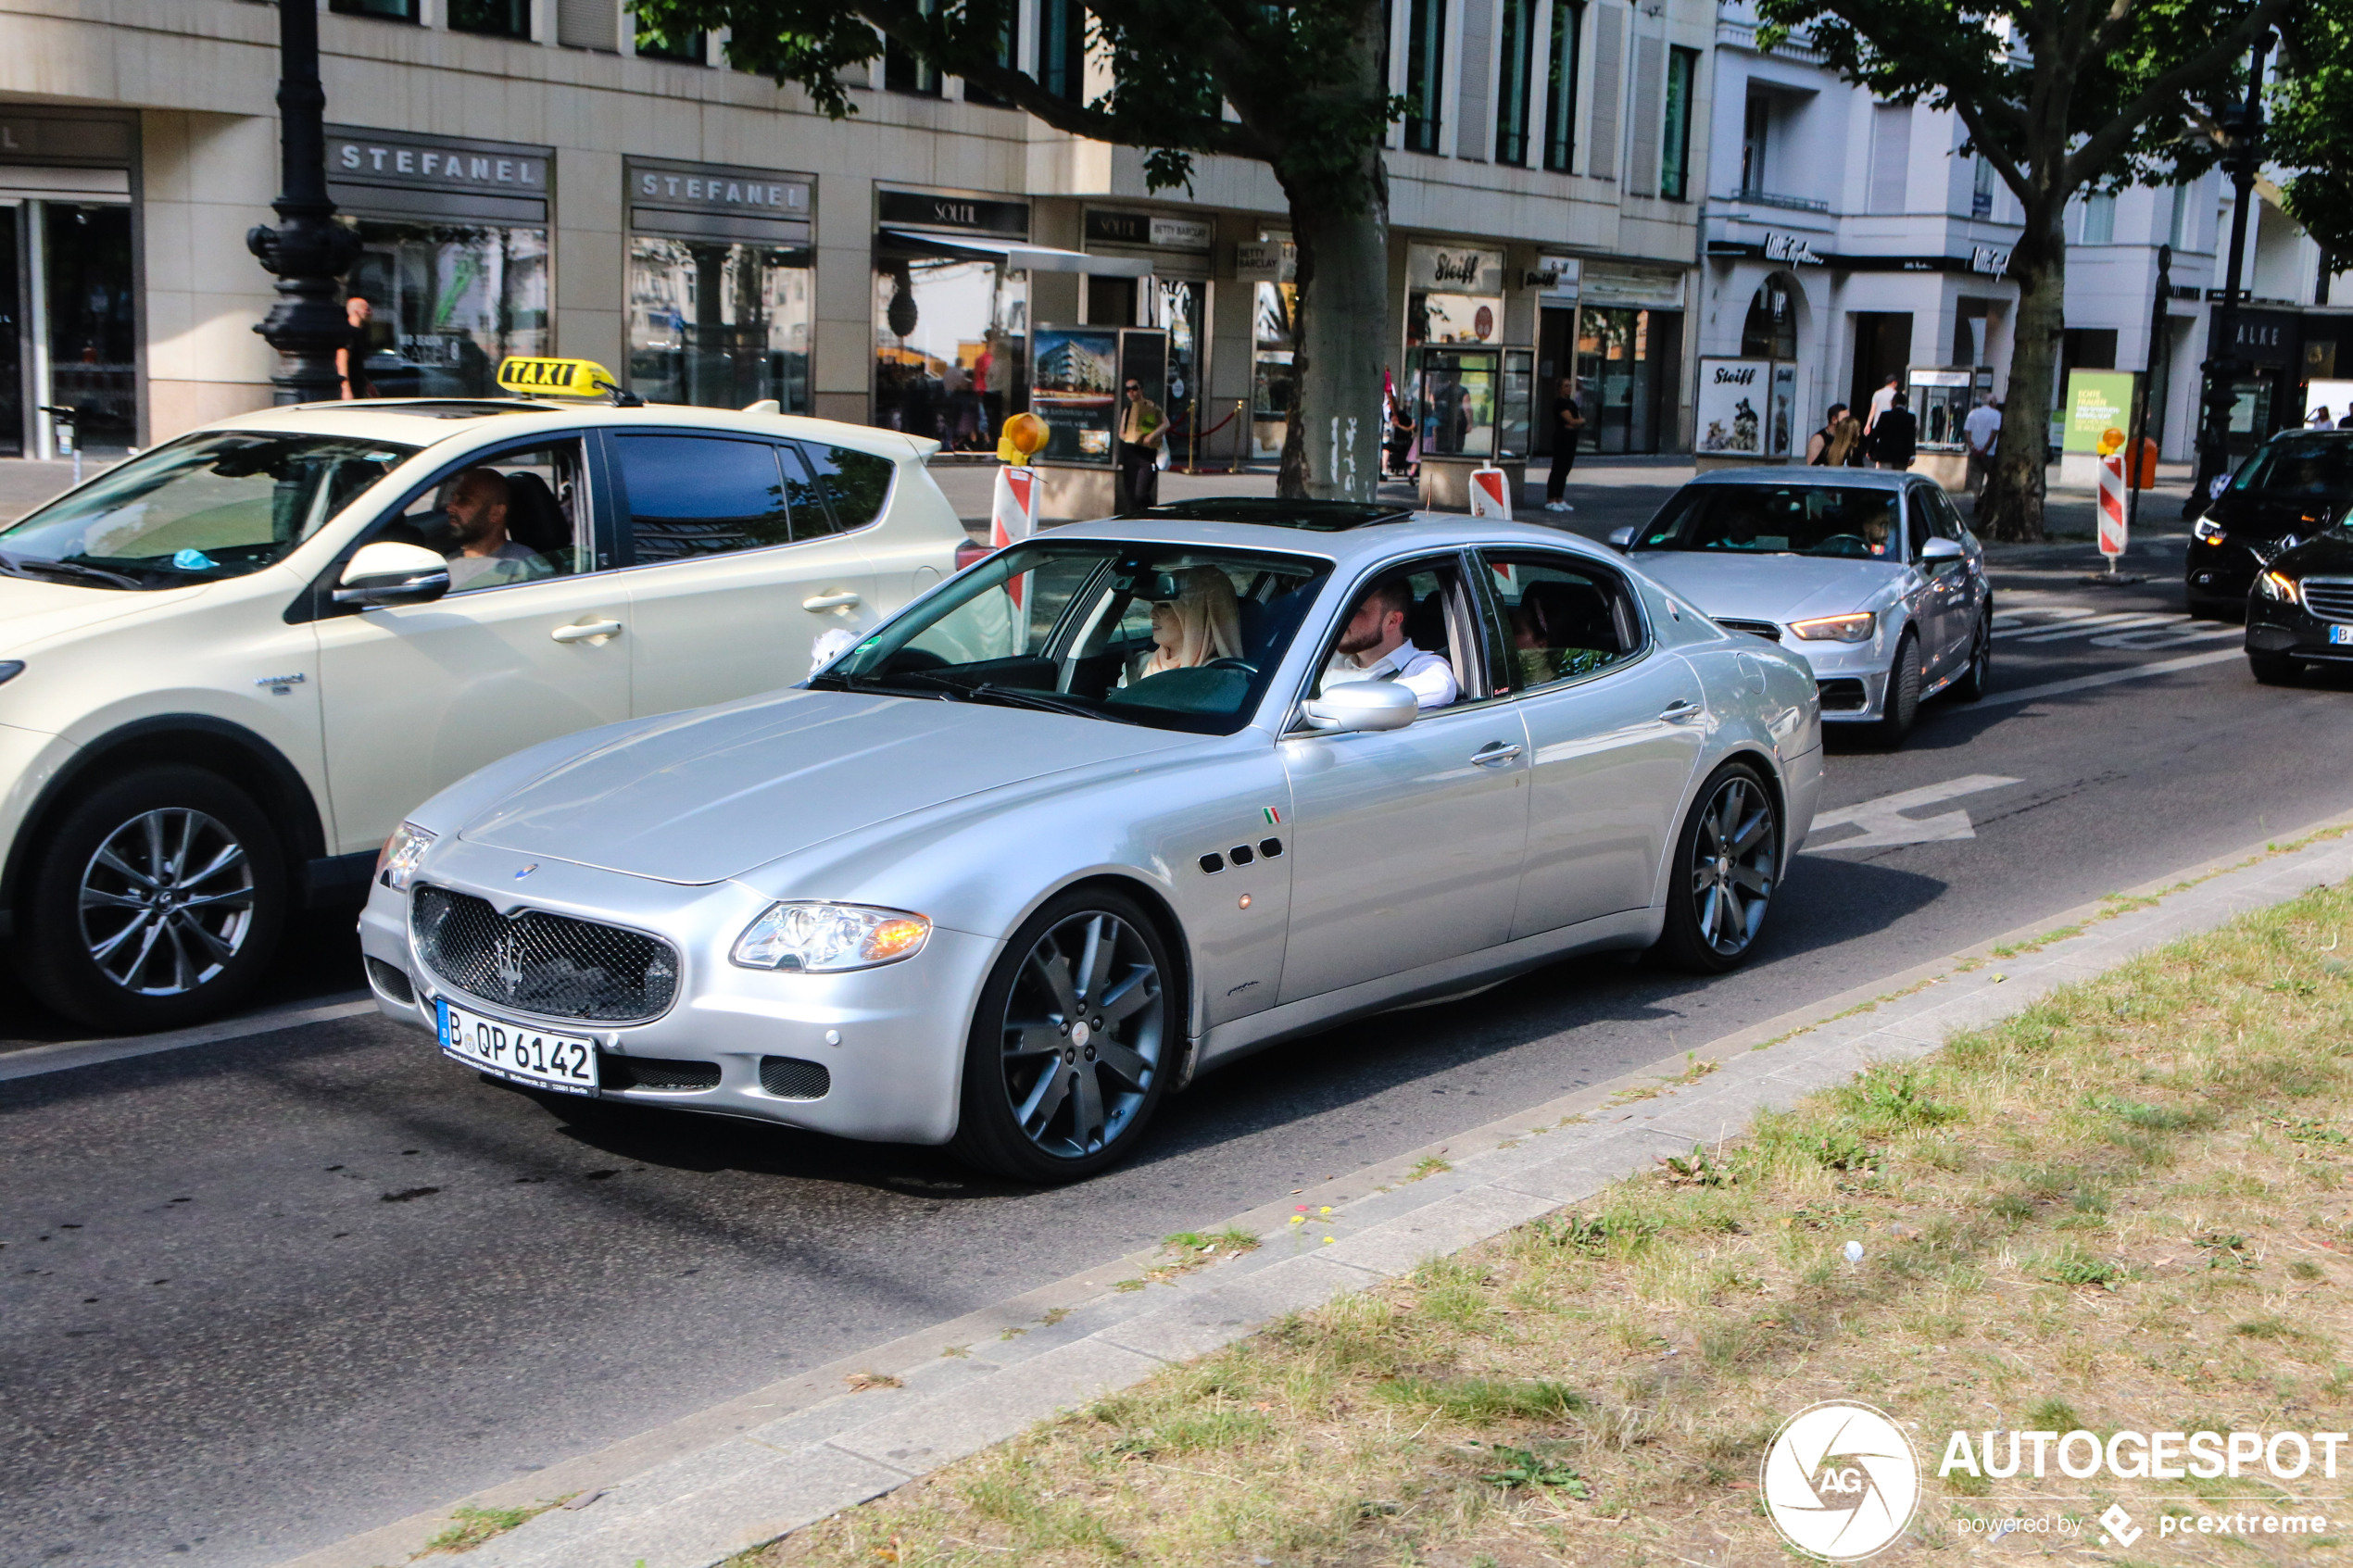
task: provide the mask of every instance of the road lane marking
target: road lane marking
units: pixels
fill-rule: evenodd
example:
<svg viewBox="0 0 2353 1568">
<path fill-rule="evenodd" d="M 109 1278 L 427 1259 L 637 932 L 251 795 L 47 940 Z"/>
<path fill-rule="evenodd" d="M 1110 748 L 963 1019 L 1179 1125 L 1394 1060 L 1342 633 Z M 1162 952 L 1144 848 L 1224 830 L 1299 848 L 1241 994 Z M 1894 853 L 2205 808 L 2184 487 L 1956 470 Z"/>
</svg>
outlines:
<svg viewBox="0 0 2353 1568">
<path fill-rule="evenodd" d="M 2122 611 L 2099 614 L 2086 612 L 2067 616 L 2062 620 L 1999 628 L 1994 633 L 1998 639 L 2024 641 L 2048 641 L 2085 634 L 2095 631 L 2120 630 L 2129 624 L 2151 624 L 2167 621 L 2185 621 L 2189 618 L 2177 612 Z"/>
<path fill-rule="evenodd" d="M 2244 649 L 2233 647 L 2143 663 L 2025 688 L 1990 693 L 1973 706 L 1980 708 L 2019 704 L 2102 685 L 2178 672 L 2241 659 Z"/>
<path fill-rule="evenodd" d="M 1974 826 L 1967 810 L 1958 809 L 1931 817 L 1913 818 L 1903 814 L 1975 793 L 2018 784 L 2023 781 L 2005 776 L 1977 774 L 1898 792 L 1852 806 L 1817 814 L 1802 852 L 1808 853 L 1974 838 Z M 1826 844 L 1816 844 L 1814 836 L 1825 829 L 1846 826 L 1864 829 L 1862 835 Z"/>
<path fill-rule="evenodd" d="M 364 994 L 354 999 L 260 1013 L 216 1023 L 147 1035 L 35 1046 L 0 1054 L 0 1083 L 229 1040 L 375 1012 L 377 1004 Z"/>
</svg>

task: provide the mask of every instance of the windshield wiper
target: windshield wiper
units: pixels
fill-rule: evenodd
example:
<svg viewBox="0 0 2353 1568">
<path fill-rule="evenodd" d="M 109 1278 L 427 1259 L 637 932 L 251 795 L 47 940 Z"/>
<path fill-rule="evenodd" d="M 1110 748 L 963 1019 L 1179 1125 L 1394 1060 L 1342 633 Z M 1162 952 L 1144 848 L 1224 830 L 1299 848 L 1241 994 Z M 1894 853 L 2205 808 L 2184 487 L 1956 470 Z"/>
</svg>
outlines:
<svg viewBox="0 0 2353 1568">
<path fill-rule="evenodd" d="M 1088 706 L 1073 700 L 1024 688 L 1015 688 L 983 683 L 968 688 L 974 697 L 992 698 L 1013 705 L 1090 719 L 1105 719 L 1124 723 L 1134 723 L 1138 721 Z"/>
<path fill-rule="evenodd" d="M 829 671 L 812 678 L 809 684 L 813 687 L 825 684 L 836 684 L 844 691 L 864 690 L 897 696 L 915 696 L 894 683 L 915 681 L 931 681 L 945 688 L 937 694 L 937 699 L 946 701 L 968 700 L 970 688 L 939 676 L 931 671 L 899 671 L 887 678 L 844 672 Z"/>
<path fill-rule="evenodd" d="M 76 562 L 37 558 L 0 558 L 12 575 L 31 579 L 46 572 L 80 581 L 93 581 L 121 588 L 136 590 L 145 588 L 146 584 L 130 575 Z"/>
</svg>

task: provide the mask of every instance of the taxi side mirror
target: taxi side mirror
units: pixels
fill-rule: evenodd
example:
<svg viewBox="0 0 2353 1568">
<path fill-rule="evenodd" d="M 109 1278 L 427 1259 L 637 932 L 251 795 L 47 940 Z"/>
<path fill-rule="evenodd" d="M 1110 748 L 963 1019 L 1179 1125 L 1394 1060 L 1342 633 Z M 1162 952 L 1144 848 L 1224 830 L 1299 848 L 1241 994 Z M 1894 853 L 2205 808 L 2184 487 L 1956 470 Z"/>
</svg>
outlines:
<svg viewBox="0 0 2353 1568">
<path fill-rule="evenodd" d="M 347 563 L 332 596 L 334 603 L 367 608 L 433 601 L 449 591 L 451 581 L 446 560 L 436 552 L 420 546 L 394 541 L 380 541 L 361 546 Z"/>
<path fill-rule="evenodd" d="M 1402 729 L 1413 722 L 1418 711 L 1418 697 L 1412 690 L 1395 682 L 1384 680 L 1348 681 L 1302 704 L 1302 712 L 1311 730 L 1337 733 L 1388 731 Z"/>
</svg>

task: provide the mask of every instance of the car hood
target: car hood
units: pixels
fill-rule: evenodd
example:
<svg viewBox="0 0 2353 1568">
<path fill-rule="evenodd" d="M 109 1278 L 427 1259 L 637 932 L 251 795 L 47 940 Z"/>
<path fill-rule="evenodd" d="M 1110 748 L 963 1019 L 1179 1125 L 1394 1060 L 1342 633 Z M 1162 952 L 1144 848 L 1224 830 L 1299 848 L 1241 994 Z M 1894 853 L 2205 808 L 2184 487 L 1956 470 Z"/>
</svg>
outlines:
<svg viewBox="0 0 2353 1568">
<path fill-rule="evenodd" d="M 2309 538 L 2274 558 L 2270 565 L 2286 575 L 2299 579 L 2313 575 L 2353 574 L 2353 535 L 2339 530 L 2333 530 L 2317 537 Z"/>
<path fill-rule="evenodd" d="M 1200 737 L 1109 721 L 981 705 L 795 690 L 675 716 L 574 758 L 509 794 L 464 824 L 459 835 L 469 842 L 681 884 L 714 884 L 828 839 L 916 810 L 1061 771 L 1166 751 Z"/>
<path fill-rule="evenodd" d="M 1741 556 L 1700 552 L 1657 551 L 1639 553 L 1633 559 L 1647 573 L 1693 601 L 1711 617 L 1769 621 L 1782 624 L 1804 618 L 1878 608 L 1906 572 L 1901 562 L 1779 555 Z"/>
<path fill-rule="evenodd" d="M 61 634 L 68 634 L 155 606 L 159 596 L 182 597 L 189 590 L 137 591 L 0 576 L 0 657 L 9 656 Z"/>
<path fill-rule="evenodd" d="M 2204 515 L 2229 533 L 2269 539 L 2291 533 L 2306 537 L 2346 518 L 2349 507 L 2346 496 L 2283 495 L 2263 492 L 2226 492 L 2208 506 Z"/>
</svg>

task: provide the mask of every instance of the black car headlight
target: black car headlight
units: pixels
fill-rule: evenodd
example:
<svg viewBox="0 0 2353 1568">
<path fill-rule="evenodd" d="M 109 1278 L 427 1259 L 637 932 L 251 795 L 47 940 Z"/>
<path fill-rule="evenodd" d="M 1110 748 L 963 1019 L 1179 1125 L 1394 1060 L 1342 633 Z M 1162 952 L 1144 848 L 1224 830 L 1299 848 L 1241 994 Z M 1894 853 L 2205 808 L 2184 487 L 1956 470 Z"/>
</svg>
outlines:
<svg viewBox="0 0 2353 1568">
<path fill-rule="evenodd" d="M 2194 522 L 2192 530 L 2193 538 L 2197 542 L 2209 546 L 2219 546 L 2224 543 L 2226 535 L 2222 527 L 2209 518 L 2202 516 Z"/>
<path fill-rule="evenodd" d="M 2302 602 L 2300 584 L 2296 580 L 2275 570 L 2264 570 L 2256 579 L 2256 591 L 2266 598 L 2301 608 Z"/>
<path fill-rule="evenodd" d="M 796 972 L 843 972 L 872 967 L 910 959 L 923 948 L 932 926 L 926 916 L 901 910 L 817 901 L 793 901 L 774 903 L 744 931 L 731 952 L 732 962 L 743 967 Z"/>
</svg>

